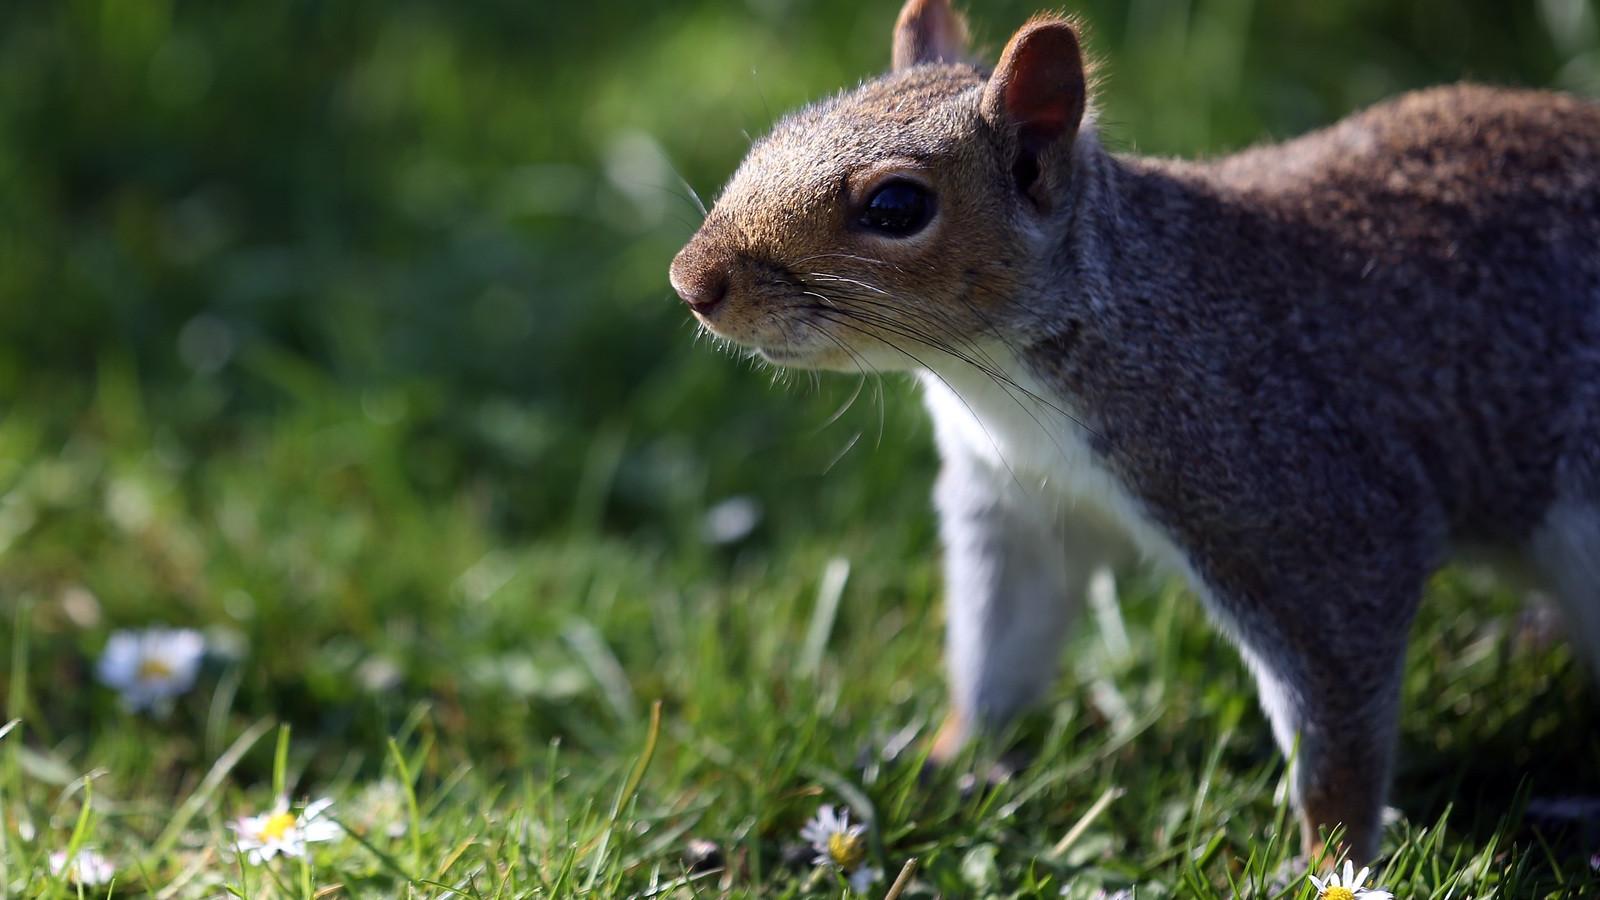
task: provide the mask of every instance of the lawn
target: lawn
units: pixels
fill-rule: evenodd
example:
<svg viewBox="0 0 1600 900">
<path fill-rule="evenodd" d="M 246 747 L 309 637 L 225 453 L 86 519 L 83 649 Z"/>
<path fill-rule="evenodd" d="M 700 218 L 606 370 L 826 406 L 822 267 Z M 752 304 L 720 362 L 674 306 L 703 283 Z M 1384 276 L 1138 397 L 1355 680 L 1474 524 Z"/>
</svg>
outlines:
<svg viewBox="0 0 1600 900">
<path fill-rule="evenodd" d="M 842 897 L 848 888 L 800 836 L 824 805 L 865 824 L 861 864 L 882 874 L 866 895 L 912 897 L 1314 897 L 1283 794 L 1283 769 L 1244 669 L 1183 586 L 1143 570 L 1116 572 L 1063 657 L 1063 677 L 1041 710 L 947 769 L 926 772 L 921 754 L 942 713 L 940 581 L 928 493 L 936 463 L 913 385 L 904 380 L 778 375 L 698 343 L 665 283 L 666 263 L 742 150 L 781 110 L 857 80 L 884 63 L 892 3 L 509 4 L 105 3 L 15 4 L 0 13 L 0 724 L 21 720 L 0 738 L 0 896 L 299 897 Z M 1600 696 L 1545 609 L 1473 570 L 1440 574 L 1413 635 L 1394 814 L 1373 882 L 1403 898 L 1600 897 Z M 1114 144 L 1150 152 L 1209 153 L 1299 131 L 1403 88 L 1466 76 L 1600 93 L 1600 39 L 1593 3 L 1547 3 L 1133 4 L 1081 3 L 1107 71 L 1103 115 Z M 115 633 L 156 626 L 195 629 L 205 645 L 194 680 L 163 707 L 133 709 L 98 670 Z M 302 856 L 250 857 L 280 798 L 325 827 Z M 991 47 L 1031 10 L 1007 1 L 974 16 Z M 91 882 L 90 850 L 115 868 L 110 886 Z"/>
</svg>

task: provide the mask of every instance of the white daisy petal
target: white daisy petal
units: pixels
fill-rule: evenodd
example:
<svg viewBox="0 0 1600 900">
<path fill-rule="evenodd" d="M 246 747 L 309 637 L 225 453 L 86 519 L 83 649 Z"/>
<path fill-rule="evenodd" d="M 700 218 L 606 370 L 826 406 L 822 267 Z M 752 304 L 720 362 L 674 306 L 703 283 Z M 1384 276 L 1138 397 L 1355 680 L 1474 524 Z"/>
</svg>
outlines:
<svg viewBox="0 0 1600 900">
<path fill-rule="evenodd" d="M 336 823 L 329 821 L 305 823 L 301 830 L 303 840 L 307 842 L 323 842 L 339 838 L 343 833 L 343 829 Z"/>
<path fill-rule="evenodd" d="M 801 838 L 807 841 L 815 852 L 814 865 L 829 866 L 849 874 L 861 869 L 866 852 L 863 837 L 866 831 L 866 824 L 851 824 L 848 809 L 823 805 L 800 831 Z"/>
<path fill-rule="evenodd" d="M 307 855 L 309 843 L 327 841 L 342 836 L 343 830 L 336 821 L 317 818 L 331 807 L 332 801 L 327 799 L 318 800 L 302 808 L 298 816 L 293 813 L 286 798 L 278 798 L 270 812 L 254 816 L 240 817 L 234 824 L 237 846 L 246 853 L 246 860 L 258 865 L 277 856 L 300 857 Z"/>
<path fill-rule="evenodd" d="M 1308 879 L 1317 891 L 1317 897 L 1321 900 L 1335 889 L 1343 889 L 1351 894 L 1358 900 L 1394 900 L 1393 893 L 1377 889 L 1369 889 L 1364 886 L 1369 877 L 1373 874 L 1370 867 L 1364 867 L 1357 873 L 1351 860 L 1346 860 L 1341 872 L 1337 865 L 1334 870 L 1322 878 L 1308 874 Z"/>
<path fill-rule="evenodd" d="M 847 878 L 851 891 L 860 894 L 865 894 L 871 886 L 882 878 L 881 870 L 865 866 L 861 866 Z"/>
<path fill-rule="evenodd" d="M 84 846 L 78 849 L 76 854 L 69 860 L 67 851 L 57 851 L 49 855 L 48 863 L 52 874 L 58 876 L 65 872 L 70 881 L 83 887 L 93 887 L 110 883 L 114 876 L 115 868 L 109 859 L 92 847 Z"/>
<path fill-rule="evenodd" d="M 111 635 L 97 664 L 97 674 L 101 681 L 116 690 L 127 708 L 135 711 L 147 708 L 161 708 L 193 687 L 205 650 L 204 637 L 192 629 L 151 628 L 140 632 L 120 631 Z"/>
</svg>

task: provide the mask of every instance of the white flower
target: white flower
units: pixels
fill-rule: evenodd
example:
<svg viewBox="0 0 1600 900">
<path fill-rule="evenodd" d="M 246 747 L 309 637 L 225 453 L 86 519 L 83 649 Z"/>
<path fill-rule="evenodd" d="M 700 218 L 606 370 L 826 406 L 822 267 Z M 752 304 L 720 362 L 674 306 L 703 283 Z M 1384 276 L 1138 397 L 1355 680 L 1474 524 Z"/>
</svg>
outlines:
<svg viewBox="0 0 1600 900">
<path fill-rule="evenodd" d="M 191 629 L 150 628 L 141 632 L 121 631 L 112 634 L 99 661 L 98 674 L 101 681 L 118 691 L 125 706 L 131 710 L 166 707 L 173 698 L 189 690 L 194 685 L 206 644 L 200 633 Z"/>
<path fill-rule="evenodd" d="M 820 807 L 814 817 L 803 826 L 799 836 L 810 843 L 817 854 L 813 862 L 818 865 L 830 864 L 844 869 L 855 868 L 865 859 L 864 824 L 850 824 L 848 810 L 825 805 Z"/>
<path fill-rule="evenodd" d="M 1353 864 L 1350 860 L 1345 860 L 1342 881 L 1336 870 L 1321 880 L 1313 875 L 1308 877 L 1312 884 L 1317 888 L 1319 900 L 1394 900 L 1392 893 L 1381 890 L 1363 888 L 1371 869 L 1364 867 L 1356 874 Z"/>
<path fill-rule="evenodd" d="M 882 879 L 882 870 L 867 866 L 861 866 L 848 876 L 848 883 L 852 892 L 860 894 L 865 894 L 873 884 Z"/>
<path fill-rule="evenodd" d="M 391 838 L 399 838 L 406 833 L 408 826 L 406 796 L 399 782 L 388 777 L 366 787 L 346 805 L 344 821 L 357 834 L 383 834 Z"/>
<path fill-rule="evenodd" d="M 325 798 L 306 805 L 297 816 L 291 812 L 287 798 L 279 798 L 271 811 L 254 816 L 241 817 L 233 824 L 238 848 L 245 851 L 247 861 L 253 865 L 259 865 L 279 854 L 292 857 L 300 857 L 306 855 L 308 843 L 326 841 L 341 836 L 342 830 L 337 823 L 319 818 L 332 804 L 333 800 Z"/>
<path fill-rule="evenodd" d="M 831 866 L 846 874 L 851 890 L 857 893 L 865 893 L 869 886 L 882 878 L 882 871 L 865 865 L 867 849 L 864 836 L 867 827 L 863 824 L 850 824 L 848 810 L 825 805 L 820 807 L 814 817 L 805 824 L 800 833 L 802 839 L 808 841 L 816 852 L 813 864 Z"/>
<path fill-rule="evenodd" d="M 48 861 L 52 875 L 59 876 L 65 871 L 73 883 L 88 887 L 92 887 L 109 883 L 114 876 L 115 868 L 107 858 L 92 847 L 83 846 L 79 848 L 69 863 L 67 851 L 56 851 L 51 854 Z"/>
<path fill-rule="evenodd" d="M 735 496 L 717 503 L 705 512 L 701 525 L 701 536 L 707 543 L 723 545 L 736 543 L 751 534 L 761 521 L 762 509 L 758 502 L 747 496 Z"/>
</svg>

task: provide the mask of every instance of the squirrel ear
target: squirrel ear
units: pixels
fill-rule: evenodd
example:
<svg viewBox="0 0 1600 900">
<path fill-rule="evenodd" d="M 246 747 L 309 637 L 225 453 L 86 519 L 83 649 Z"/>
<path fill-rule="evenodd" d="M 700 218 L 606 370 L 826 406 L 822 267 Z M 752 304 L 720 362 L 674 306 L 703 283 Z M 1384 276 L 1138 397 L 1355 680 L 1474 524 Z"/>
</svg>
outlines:
<svg viewBox="0 0 1600 900">
<path fill-rule="evenodd" d="M 1050 203 L 1040 183 L 1046 155 L 1056 148 L 1071 145 L 1080 126 L 1086 103 L 1085 75 L 1077 32 L 1072 22 L 1057 17 L 1037 17 L 1026 24 L 1011 38 L 986 86 L 981 107 L 984 119 L 1003 133 L 1015 135 L 1016 157 L 1011 167 L 1019 188 L 1045 209 Z"/>
<path fill-rule="evenodd" d="M 898 71 L 929 63 L 953 63 L 961 61 L 967 53 L 968 35 L 965 18 L 952 8 L 949 0 L 907 0 L 899 15 L 894 31 L 892 55 L 892 69 Z"/>
</svg>

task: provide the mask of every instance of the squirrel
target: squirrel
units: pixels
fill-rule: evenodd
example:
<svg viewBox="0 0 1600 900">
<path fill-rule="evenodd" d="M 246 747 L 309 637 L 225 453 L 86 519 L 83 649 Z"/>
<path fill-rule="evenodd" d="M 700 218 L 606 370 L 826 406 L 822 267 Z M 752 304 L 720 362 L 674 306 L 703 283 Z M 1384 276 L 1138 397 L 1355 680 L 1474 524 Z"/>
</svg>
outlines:
<svg viewBox="0 0 1600 900">
<path fill-rule="evenodd" d="M 1047 690 L 1092 569 L 1139 553 L 1182 574 L 1251 670 L 1275 740 L 1290 758 L 1291 792 L 1308 854 L 1340 825 L 1346 853 L 1361 862 L 1375 858 L 1392 769 L 1407 635 L 1429 576 L 1455 554 L 1487 551 L 1514 562 L 1560 600 L 1577 650 L 1600 663 L 1600 104 L 1563 94 L 1459 84 L 1406 94 L 1300 138 L 1202 162 L 1112 154 L 1101 145 L 1077 21 L 1039 14 L 1013 34 L 993 69 L 968 61 L 966 20 L 944 0 L 909 0 L 895 25 L 890 72 L 788 116 L 753 147 L 670 270 L 670 282 L 703 328 L 779 367 L 911 371 L 922 385 L 942 464 L 935 491 L 944 556 L 950 713 L 932 753 L 946 759 L 973 734 L 1001 726 Z"/>
</svg>

